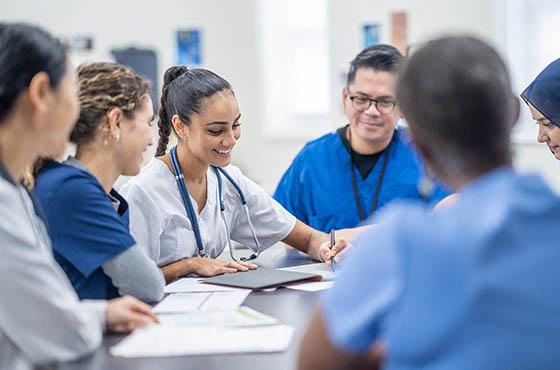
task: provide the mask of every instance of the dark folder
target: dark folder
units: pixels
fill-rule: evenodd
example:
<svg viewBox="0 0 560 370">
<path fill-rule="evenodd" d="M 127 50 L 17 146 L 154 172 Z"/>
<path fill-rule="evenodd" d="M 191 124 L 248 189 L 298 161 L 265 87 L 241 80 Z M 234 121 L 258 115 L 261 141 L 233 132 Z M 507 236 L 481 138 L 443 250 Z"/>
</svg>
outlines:
<svg viewBox="0 0 560 370">
<path fill-rule="evenodd" d="M 314 274 L 280 270 L 279 270 L 260 267 L 255 270 L 251 270 L 244 272 L 230 273 L 209 278 L 202 279 L 203 282 L 212 284 L 235 287 L 248 289 L 257 290 L 280 286 L 285 284 L 307 280 L 311 280 L 318 281 L 322 280 L 322 276 L 318 274 Z"/>
</svg>

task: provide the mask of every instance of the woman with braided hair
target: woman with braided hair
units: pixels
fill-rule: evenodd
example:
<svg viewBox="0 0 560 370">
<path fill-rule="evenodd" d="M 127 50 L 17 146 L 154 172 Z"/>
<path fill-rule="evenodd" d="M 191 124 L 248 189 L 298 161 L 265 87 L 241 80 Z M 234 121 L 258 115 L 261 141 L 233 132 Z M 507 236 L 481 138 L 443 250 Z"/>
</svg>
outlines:
<svg viewBox="0 0 560 370">
<path fill-rule="evenodd" d="M 120 175 L 130 176 L 138 173 L 142 163 L 142 154 L 151 143 L 151 123 L 154 115 L 147 82 L 130 69 L 116 63 L 94 63 L 80 66 L 78 70 L 80 113 L 78 121 L 70 136 L 70 140 L 77 145 L 75 157 L 70 157 L 62 163 L 51 161 L 41 168 L 36 178 L 34 193 L 44 209 L 53 240 L 53 247 L 56 259 L 68 276 L 81 299 L 106 299 L 124 295 L 131 295 L 146 302 L 158 302 L 163 296 L 164 280 L 160 270 L 147 256 L 129 233 L 128 222 L 128 203 L 112 186 Z"/>
<path fill-rule="evenodd" d="M 315 259 L 329 262 L 346 245 L 343 239 L 338 240 L 332 250 L 328 249 L 327 235 L 300 222 L 236 167 L 230 164 L 232 151 L 240 136 L 241 114 L 231 86 L 225 79 L 206 69 L 189 69 L 183 66 L 173 66 L 165 72 L 159 115 L 159 140 L 155 158 L 134 178 L 124 185 L 122 190 L 131 205 L 131 232 L 151 257 L 162 268 L 167 282 L 190 273 L 208 276 L 257 268 L 249 260 L 255 259 L 262 250 L 282 241 L 308 254 Z M 244 244 L 252 250 L 251 256 L 240 260 L 233 255 L 231 240 Z M 169 138 L 172 132 L 178 137 L 178 144 L 167 153 Z M 227 246 L 233 261 L 215 259 Z"/>
</svg>

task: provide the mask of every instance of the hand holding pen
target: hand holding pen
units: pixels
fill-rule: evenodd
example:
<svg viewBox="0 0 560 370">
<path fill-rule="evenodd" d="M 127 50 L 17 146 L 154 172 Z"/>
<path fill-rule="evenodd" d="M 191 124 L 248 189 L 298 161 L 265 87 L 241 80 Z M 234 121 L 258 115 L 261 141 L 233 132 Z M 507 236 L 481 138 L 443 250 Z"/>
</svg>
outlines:
<svg viewBox="0 0 560 370">
<path fill-rule="evenodd" d="M 345 239 L 341 238 L 336 239 L 335 231 L 336 230 L 332 229 L 329 235 L 330 236 L 329 240 L 322 243 L 319 249 L 319 260 L 332 268 L 330 269 L 334 271 L 334 265 L 339 262 L 341 256 L 345 254 L 346 251 L 350 245 Z"/>
</svg>

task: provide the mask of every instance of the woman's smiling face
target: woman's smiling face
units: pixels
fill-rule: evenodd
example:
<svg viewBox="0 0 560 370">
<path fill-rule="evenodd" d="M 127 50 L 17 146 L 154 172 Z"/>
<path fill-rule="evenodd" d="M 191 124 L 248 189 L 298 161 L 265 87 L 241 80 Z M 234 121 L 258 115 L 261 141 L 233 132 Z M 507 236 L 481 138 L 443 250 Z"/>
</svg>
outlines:
<svg viewBox="0 0 560 370">
<path fill-rule="evenodd" d="M 213 166 L 224 167 L 230 164 L 232 151 L 241 134 L 240 129 L 240 114 L 238 104 L 234 94 L 231 90 L 225 90 L 217 93 L 206 99 L 200 114 L 195 114 L 190 117 L 191 122 L 187 125 L 186 130 L 187 134 L 186 143 L 192 152 L 203 162 Z"/>
</svg>

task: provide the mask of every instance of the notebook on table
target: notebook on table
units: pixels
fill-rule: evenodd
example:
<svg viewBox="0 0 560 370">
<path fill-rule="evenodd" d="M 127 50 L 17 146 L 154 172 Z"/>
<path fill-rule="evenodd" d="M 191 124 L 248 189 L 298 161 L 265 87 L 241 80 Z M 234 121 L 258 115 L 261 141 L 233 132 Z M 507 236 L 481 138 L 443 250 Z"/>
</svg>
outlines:
<svg viewBox="0 0 560 370">
<path fill-rule="evenodd" d="M 269 288 L 280 286 L 289 283 L 298 282 L 306 280 L 319 281 L 323 279 L 320 274 L 305 273 L 290 271 L 285 271 L 260 267 L 257 269 L 244 272 L 230 273 L 209 278 L 201 279 L 205 283 L 235 287 L 255 290 L 259 290 Z"/>
</svg>

